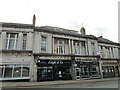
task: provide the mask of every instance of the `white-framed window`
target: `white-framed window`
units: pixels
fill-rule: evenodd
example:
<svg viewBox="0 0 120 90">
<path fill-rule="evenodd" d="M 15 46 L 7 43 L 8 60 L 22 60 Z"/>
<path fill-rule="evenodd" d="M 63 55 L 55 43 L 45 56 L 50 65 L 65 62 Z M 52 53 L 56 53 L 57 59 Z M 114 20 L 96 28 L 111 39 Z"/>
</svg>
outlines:
<svg viewBox="0 0 120 90">
<path fill-rule="evenodd" d="M 7 33 L 6 44 L 6 49 L 11 49 L 9 50 L 13 49 L 17 49 L 18 47 L 18 33 Z"/>
<path fill-rule="evenodd" d="M 25 50 L 26 50 L 26 46 L 27 38 L 27 34 L 23 34 L 23 40 L 22 49 Z"/>
<path fill-rule="evenodd" d="M 86 46 L 84 45 L 86 45 L 85 41 L 81 41 L 81 51 L 82 55 L 86 55 Z"/>
<path fill-rule="evenodd" d="M 63 40 L 56 40 L 55 43 L 56 41 L 55 45 L 56 44 L 55 50 L 57 54 L 64 54 L 65 52 L 64 45 L 65 41 Z"/>
<path fill-rule="evenodd" d="M 75 54 L 80 54 L 80 43 L 78 42 L 74 42 Z"/>
<path fill-rule="evenodd" d="M 45 36 L 41 36 L 41 52 L 46 52 L 47 50 L 47 37 Z"/>
<path fill-rule="evenodd" d="M 19 78 L 30 77 L 30 73 L 29 75 L 30 71 L 30 65 L 28 64 L 4 64 L 0 65 L 0 71 L 1 69 L 0 78 Z"/>
</svg>

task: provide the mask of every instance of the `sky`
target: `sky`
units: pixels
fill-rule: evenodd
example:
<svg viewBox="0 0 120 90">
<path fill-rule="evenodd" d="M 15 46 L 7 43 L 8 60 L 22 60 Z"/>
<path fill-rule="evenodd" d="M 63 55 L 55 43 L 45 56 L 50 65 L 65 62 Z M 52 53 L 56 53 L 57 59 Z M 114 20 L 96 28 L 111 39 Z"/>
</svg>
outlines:
<svg viewBox="0 0 120 90">
<path fill-rule="evenodd" d="M 63 28 L 73 30 L 79 31 L 80 33 L 80 28 L 83 27 L 86 29 L 86 34 L 89 35 L 101 36 L 101 35 L 105 38 L 106 38 L 115 42 L 118 42 L 118 1 L 120 1 L 120 0 L 0 0 L 0 22 L 10 22 L 17 23 L 32 24 L 32 20 L 34 13 L 36 16 L 36 26 L 50 26 Z"/>
</svg>

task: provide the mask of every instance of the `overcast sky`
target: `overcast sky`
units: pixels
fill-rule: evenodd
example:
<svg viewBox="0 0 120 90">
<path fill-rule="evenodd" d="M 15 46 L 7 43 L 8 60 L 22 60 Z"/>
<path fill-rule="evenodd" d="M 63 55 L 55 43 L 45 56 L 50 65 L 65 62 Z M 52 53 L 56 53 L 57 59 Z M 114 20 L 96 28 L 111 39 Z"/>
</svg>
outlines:
<svg viewBox="0 0 120 90">
<path fill-rule="evenodd" d="M 88 34 L 91 34 L 96 36 L 100 36 L 101 35 L 105 38 L 109 39 L 113 41 L 118 42 L 118 1 L 120 1 L 120 0 L 0 0 L 0 22 L 8 22 L 19 23 L 32 24 L 32 18 L 34 13 L 36 16 L 36 26 L 45 26 L 45 25 L 49 26 L 62 27 L 60 28 L 70 29 L 74 30 L 79 31 L 82 26 L 82 22 L 86 30 L 87 35 Z"/>
</svg>

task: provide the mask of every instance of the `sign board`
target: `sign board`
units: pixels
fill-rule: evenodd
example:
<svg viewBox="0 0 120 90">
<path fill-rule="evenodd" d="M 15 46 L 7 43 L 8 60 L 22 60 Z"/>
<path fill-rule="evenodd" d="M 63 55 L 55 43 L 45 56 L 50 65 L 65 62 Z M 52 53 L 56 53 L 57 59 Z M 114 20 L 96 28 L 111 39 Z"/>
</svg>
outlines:
<svg viewBox="0 0 120 90">
<path fill-rule="evenodd" d="M 100 50 L 98 52 L 97 50 L 97 55 L 100 55 L 104 53 L 102 52 L 104 51 Z"/>
</svg>

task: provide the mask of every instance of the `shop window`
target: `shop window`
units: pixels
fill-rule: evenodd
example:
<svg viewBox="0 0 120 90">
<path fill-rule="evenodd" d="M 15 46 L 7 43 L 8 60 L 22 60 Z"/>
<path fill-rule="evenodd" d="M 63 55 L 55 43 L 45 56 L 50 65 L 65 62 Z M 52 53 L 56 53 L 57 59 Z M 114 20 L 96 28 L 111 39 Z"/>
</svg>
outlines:
<svg viewBox="0 0 120 90">
<path fill-rule="evenodd" d="M 0 77 L 3 77 L 3 73 L 4 67 L 0 66 Z"/>
<path fill-rule="evenodd" d="M 21 67 L 14 67 L 14 70 L 13 77 L 21 77 Z"/>
<path fill-rule="evenodd" d="M 13 65 L 5 65 L 5 72 L 4 77 L 12 77 L 12 75 Z"/>
<path fill-rule="evenodd" d="M 40 78 L 53 77 L 53 67 L 39 67 L 38 70 L 38 77 Z"/>
<path fill-rule="evenodd" d="M 27 38 L 27 34 L 23 34 L 23 40 L 22 49 L 25 50 L 26 50 L 26 46 Z"/>
<path fill-rule="evenodd" d="M 6 49 L 17 49 L 18 47 L 18 33 L 9 33 L 7 34 L 6 45 Z"/>
<path fill-rule="evenodd" d="M 24 77 L 29 76 L 29 67 L 23 67 L 22 72 L 22 76 Z"/>
</svg>

